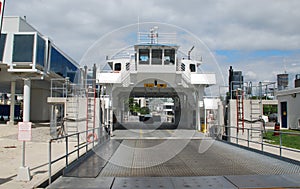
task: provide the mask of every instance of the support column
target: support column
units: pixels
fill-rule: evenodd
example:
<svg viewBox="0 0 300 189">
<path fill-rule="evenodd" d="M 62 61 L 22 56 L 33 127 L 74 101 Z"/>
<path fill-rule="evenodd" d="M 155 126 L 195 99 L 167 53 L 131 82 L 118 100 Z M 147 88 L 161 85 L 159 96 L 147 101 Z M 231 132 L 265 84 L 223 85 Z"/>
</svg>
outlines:
<svg viewBox="0 0 300 189">
<path fill-rule="evenodd" d="M 199 131 L 201 131 L 201 127 L 200 114 L 200 99 L 198 94 L 197 92 L 196 105 L 196 129 Z"/>
<path fill-rule="evenodd" d="M 30 118 L 30 96 L 31 80 L 29 79 L 25 79 L 24 82 L 24 91 L 23 96 L 24 100 L 23 111 L 23 122 L 29 122 Z M 22 148 L 22 164 L 20 168 L 17 176 L 17 180 L 22 181 L 30 181 L 31 177 L 30 175 L 30 171 L 29 167 L 25 166 L 25 141 L 23 141 Z"/>
<path fill-rule="evenodd" d="M 10 119 L 7 123 L 8 125 L 13 126 L 14 124 L 14 118 L 15 114 L 14 116 L 15 106 L 15 89 L 16 81 L 11 81 L 11 95 L 10 99 L 11 97 L 10 110 Z"/>
</svg>

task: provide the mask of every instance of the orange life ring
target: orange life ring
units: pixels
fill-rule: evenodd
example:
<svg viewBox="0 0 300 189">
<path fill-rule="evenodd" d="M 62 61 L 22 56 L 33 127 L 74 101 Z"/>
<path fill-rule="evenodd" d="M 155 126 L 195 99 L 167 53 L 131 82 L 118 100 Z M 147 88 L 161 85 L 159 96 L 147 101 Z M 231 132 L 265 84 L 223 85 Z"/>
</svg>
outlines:
<svg viewBox="0 0 300 189">
<path fill-rule="evenodd" d="M 95 133 L 89 133 L 87 137 L 87 141 L 90 143 L 94 141 L 97 141 L 98 139 L 97 134 Z M 93 140 L 90 139 L 93 138 Z"/>
</svg>

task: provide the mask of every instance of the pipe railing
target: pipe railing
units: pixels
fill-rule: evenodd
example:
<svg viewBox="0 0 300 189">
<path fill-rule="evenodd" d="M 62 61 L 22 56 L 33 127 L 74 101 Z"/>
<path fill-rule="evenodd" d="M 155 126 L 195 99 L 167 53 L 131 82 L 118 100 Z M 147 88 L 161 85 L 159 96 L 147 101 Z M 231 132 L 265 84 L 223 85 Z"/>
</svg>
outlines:
<svg viewBox="0 0 300 189">
<path fill-rule="evenodd" d="M 246 146 L 251 149 L 250 145 L 251 143 L 260 145 L 260 147 L 258 148 L 252 148 L 264 152 L 266 146 L 278 149 L 277 153 L 273 151 L 268 153 L 271 153 L 280 157 L 283 157 L 282 152 L 284 150 L 291 152 L 299 153 L 300 155 L 300 150 L 283 146 L 283 135 L 295 135 L 300 137 L 300 133 L 290 132 L 286 132 L 271 130 L 266 131 L 275 134 L 277 134 L 277 137 L 279 137 L 279 144 L 277 145 L 268 143 L 264 138 L 264 134 L 265 134 L 264 130 L 251 128 L 244 128 L 245 132 L 236 132 L 237 127 L 233 126 L 223 126 L 223 128 L 231 129 L 235 129 L 233 136 L 231 134 L 225 135 L 221 135 L 234 140 L 230 140 L 226 139 L 231 143 L 234 143 L 238 145 L 245 146 L 245 145 L 238 143 L 242 141 L 246 142 Z M 250 131 L 256 131 L 258 134 L 260 131 L 260 135 L 259 142 L 257 139 L 256 141 L 251 139 L 250 135 Z M 246 137 L 241 137 L 241 135 L 245 135 L 246 132 Z M 294 158 L 288 157 L 292 160 Z M 231 133 L 230 130 L 229 133 Z"/>
<path fill-rule="evenodd" d="M 48 151 L 49 155 L 48 174 L 49 178 L 48 179 L 49 185 L 51 184 L 52 180 L 52 165 L 64 159 L 65 159 L 65 168 L 69 167 L 70 161 L 69 159 L 72 154 L 77 153 L 76 160 L 78 160 L 80 156 L 81 149 L 85 149 L 85 153 L 83 154 L 87 154 L 89 150 L 93 149 L 96 145 L 101 143 L 102 142 L 107 138 L 109 139 L 108 135 L 106 135 L 100 136 L 100 129 L 102 129 L 102 127 L 98 127 L 89 130 L 75 133 L 55 138 L 49 140 L 49 146 Z M 65 140 L 65 154 L 55 159 L 52 159 L 52 144 L 54 141 L 58 141 L 60 140 Z M 75 149 L 69 149 L 70 140 L 70 137 L 74 137 L 71 139 L 75 139 L 76 141 L 71 143 L 75 143 Z M 80 143 L 80 137 L 84 136 L 84 142 Z M 91 136 L 92 139 L 88 138 L 89 134 L 93 135 Z"/>
</svg>

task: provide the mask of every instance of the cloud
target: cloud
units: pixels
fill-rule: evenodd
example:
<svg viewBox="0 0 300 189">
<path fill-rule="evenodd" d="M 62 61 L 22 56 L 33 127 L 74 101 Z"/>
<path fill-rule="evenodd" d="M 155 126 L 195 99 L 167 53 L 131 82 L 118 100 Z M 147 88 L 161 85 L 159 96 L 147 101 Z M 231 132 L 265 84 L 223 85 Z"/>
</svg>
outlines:
<svg viewBox="0 0 300 189">
<path fill-rule="evenodd" d="M 16 15 L 21 16 L 26 15 L 28 22 L 36 28 L 43 34 L 50 37 L 58 47 L 79 62 L 84 54 L 91 45 L 100 38 L 106 34 L 120 27 L 130 24 L 137 23 L 139 17 L 140 22 L 150 21 L 167 23 L 177 25 L 190 31 L 203 41 L 212 51 L 225 50 L 233 52 L 238 51 L 240 58 L 236 60 L 232 60 L 230 54 L 218 55 L 218 61 L 226 76 L 227 74 L 229 65 L 234 64 L 238 69 L 245 70 L 246 78 L 255 79 L 254 75 L 257 75 L 256 80 L 272 80 L 271 75 L 262 72 L 269 70 L 276 72 L 283 70 L 282 62 L 282 58 L 272 58 L 268 56 L 251 59 L 247 56 L 247 52 L 262 50 L 282 50 L 287 51 L 300 50 L 300 11 L 298 10 L 300 6 L 300 1 L 296 0 L 243 0 L 233 1 L 213 0 L 209 1 L 201 0 L 182 0 L 174 2 L 174 0 L 151 0 L 147 1 L 133 0 L 113 0 L 107 1 L 91 0 L 87 1 L 77 0 L 53 0 L 49 1 L 43 0 L 27 0 L 25 1 L 6 1 L 5 15 L 10 16 Z M 117 44 L 124 46 L 123 41 L 108 41 L 108 43 Z M 288 67 L 287 71 L 296 72 L 299 70 Z M 299 59 L 295 55 L 290 56 Z M 245 60 L 241 60 L 244 56 Z M 258 69 L 261 67 L 265 69 Z"/>
</svg>

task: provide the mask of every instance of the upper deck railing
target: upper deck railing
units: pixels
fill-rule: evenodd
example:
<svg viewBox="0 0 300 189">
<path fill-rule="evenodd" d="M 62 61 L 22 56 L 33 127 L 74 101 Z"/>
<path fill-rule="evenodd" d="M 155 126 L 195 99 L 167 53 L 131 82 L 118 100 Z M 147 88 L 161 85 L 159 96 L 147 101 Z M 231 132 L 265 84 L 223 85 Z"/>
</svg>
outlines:
<svg viewBox="0 0 300 189">
<path fill-rule="evenodd" d="M 173 44 L 171 45 L 176 45 L 177 43 L 176 33 L 159 33 L 156 31 L 152 31 L 151 29 L 150 33 L 148 32 L 139 32 L 138 35 L 138 44 L 163 44 L 168 45 Z"/>
</svg>

